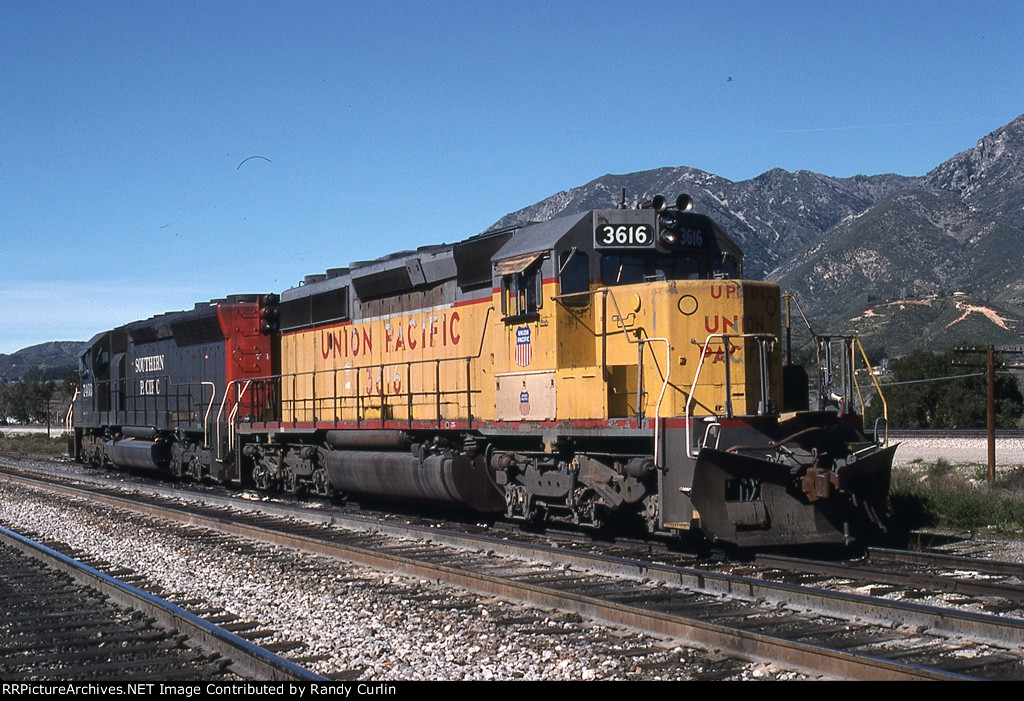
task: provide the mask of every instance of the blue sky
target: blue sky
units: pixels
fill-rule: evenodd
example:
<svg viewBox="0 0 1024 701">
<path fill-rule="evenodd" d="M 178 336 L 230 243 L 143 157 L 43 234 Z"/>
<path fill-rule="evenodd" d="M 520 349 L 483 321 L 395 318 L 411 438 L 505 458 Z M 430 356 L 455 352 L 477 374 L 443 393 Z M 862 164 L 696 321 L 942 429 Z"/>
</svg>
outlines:
<svg viewBox="0 0 1024 701">
<path fill-rule="evenodd" d="M 913 1 L 536 2 L 524 1 L 133 2 L 0 0 L 0 354 L 48 340 L 85 340 L 98 330 L 230 293 L 284 290 L 306 274 L 418 245 L 457 240 L 482 230 L 506 213 L 603 175 L 685 164 L 739 181 L 776 167 L 842 176 L 881 173 L 922 174 L 1024 111 L 1024 3 Z"/>
</svg>

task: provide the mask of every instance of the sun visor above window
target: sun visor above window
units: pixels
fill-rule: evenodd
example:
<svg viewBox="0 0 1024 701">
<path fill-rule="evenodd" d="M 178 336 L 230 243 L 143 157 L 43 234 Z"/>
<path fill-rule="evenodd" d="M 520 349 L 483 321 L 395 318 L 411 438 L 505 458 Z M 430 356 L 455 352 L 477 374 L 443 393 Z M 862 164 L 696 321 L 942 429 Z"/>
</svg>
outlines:
<svg viewBox="0 0 1024 701">
<path fill-rule="evenodd" d="M 499 276 L 521 273 L 525 271 L 545 256 L 548 252 L 544 251 L 519 255 L 499 261 L 495 263 L 495 274 Z"/>
</svg>

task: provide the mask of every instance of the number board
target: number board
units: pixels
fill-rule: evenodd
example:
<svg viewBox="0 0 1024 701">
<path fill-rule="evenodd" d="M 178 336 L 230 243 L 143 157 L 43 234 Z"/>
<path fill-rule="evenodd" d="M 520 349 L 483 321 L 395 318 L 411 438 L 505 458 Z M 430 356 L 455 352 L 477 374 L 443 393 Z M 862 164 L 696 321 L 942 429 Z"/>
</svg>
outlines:
<svg viewBox="0 0 1024 701">
<path fill-rule="evenodd" d="M 600 221 L 595 225 L 594 234 L 594 248 L 644 248 L 655 247 L 655 229 L 650 223 L 633 223 L 623 224 Z"/>
<path fill-rule="evenodd" d="M 699 229 L 687 227 L 684 226 L 679 228 L 675 233 L 676 243 L 677 247 L 694 248 L 704 248 L 704 233 Z"/>
</svg>

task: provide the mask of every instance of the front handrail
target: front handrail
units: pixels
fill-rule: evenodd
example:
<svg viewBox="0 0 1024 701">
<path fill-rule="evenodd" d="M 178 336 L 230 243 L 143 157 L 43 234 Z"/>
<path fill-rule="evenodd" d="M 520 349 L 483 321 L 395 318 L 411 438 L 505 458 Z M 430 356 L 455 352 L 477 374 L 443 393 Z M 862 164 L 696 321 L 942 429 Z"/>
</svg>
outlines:
<svg viewBox="0 0 1024 701">
<path fill-rule="evenodd" d="M 224 395 L 218 413 L 216 422 L 217 426 L 216 434 L 217 444 L 217 459 L 223 462 L 223 445 L 220 432 L 224 410 L 228 399 L 230 387 L 234 385 L 237 389 L 237 384 L 243 381 L 235 380 L 228 383 L 225 389 Z M 237 397 L 234 404 L 229 414 L 229 422 L 237 413 L 237 409 L 245 393 L 254 379 L 244 380 L 244 386 L 240 393 L 236 388 Z M 232 434 L 229 427 L 229 444 L 231 440 Z M 232 446 L 229 445 L 229 450 Z"/>
<path fill-rule="evenodd" d="M 854 337 L 855 344 L 860 351 L 868 372 L 876 389 L 877 395 L 881 399 L 883 410 L 883 417 L 885 421 L 885 432 L 883 445 L 888 446 L 889 442 L 888 435 L 888 412 L 887 401 L 883 392 L 881 386 L 876 377 L 859 337 Z M 854 382 L 861 400 L 862 411 L 866 411 L 866 406 L 862 397 L 859 385 L 855 379 Z M 877 427 L 876 429 L 876 441 L 877 439 Z M 857 374 L 854 372 L 854 379 Z"/>
<path fill-rule="evenodd" d="M 209 415 L 216 397 L 216 384 L 211 381 L 201 381 L 201 386 L 210 386 L 212 389 L 212 393 L 211 398 L 204 415 L 203 434 L 203 443 L 204 447 L 209 447 L 208 436 Z"/>
<path fill-rule="evenodd" d="M 73 434 L 73 424 L 74 406 L 79 394 L 80 389 L 76 387 L 65 418 L 65 426 L 66 430 L 69 434 Z"/>
<path fill-rule="evenodd" d="M 243 398 L 251 385 L 251 380 L 246 381 L 231 410 L 228 417 L 228 451 L 234 450 L 235 441 L 237 433 L 237 428 L 235 422 L 238 412 L 239 407 Z"/>
<path fill-rule="evenodd" d="M 707 336 L 702 348 L 700 356 L 685 406 L 685 422 L 687 452 L 690 457 L 697 457 L 699 451 L 693 451 L 691 439 L 691 408 L 702 369 L 712 339 L 717 338 L 723 341 L 726 362 L 726 415 L 731 418 L 732 414 L 731 401 L 731 383 L 728 368 L 731 340 L 735 338 L 757 340 L 762 347 L 765 342 L 777 342 L 777 338 L 771 334 L 760 333 L 748 334 L 736 334 L 714 333 Z M 759 360 L 762 364 L 760 378 L 762 397 L 766 395 L 766 368 L 762 366 L 766 358 L 762 351 L 759 355 Z M 766 405 L 761 409 L 767 411 Z"/>
</svg>

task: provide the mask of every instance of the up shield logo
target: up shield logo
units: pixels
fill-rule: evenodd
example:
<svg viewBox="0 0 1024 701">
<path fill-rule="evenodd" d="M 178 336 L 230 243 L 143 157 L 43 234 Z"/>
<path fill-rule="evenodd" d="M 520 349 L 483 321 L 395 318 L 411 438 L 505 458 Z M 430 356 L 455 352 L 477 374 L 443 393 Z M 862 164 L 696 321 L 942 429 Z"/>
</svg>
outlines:
<svg viewBox="0 0 1024 701">
<path fill-rule="evenodd" d="M 516 362 L 519 367 L 527 367 L 530 363 L 532 359 L 531 329 L 525 326 L 516 328 L 516 346 L 515 350 Z"/>
</svg>

